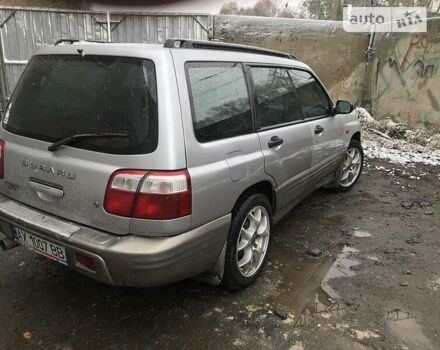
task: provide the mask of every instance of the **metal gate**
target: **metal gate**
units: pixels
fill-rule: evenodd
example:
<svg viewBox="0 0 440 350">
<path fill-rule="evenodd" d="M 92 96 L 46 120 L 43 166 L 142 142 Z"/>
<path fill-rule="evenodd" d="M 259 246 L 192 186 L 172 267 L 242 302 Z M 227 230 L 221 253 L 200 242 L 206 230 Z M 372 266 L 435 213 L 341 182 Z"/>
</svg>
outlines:
<svg viewBox="0 0 440 350">
<path fill-rule="evenodd" d="M 44 46 L 53 44 L 57 40 L 62 38 L 116 42 L 145 43 L 164 43 L 166 39 L 171 37 L 204 40 L 210 40 L 213 25 L 211 16 L 207 14 L 140 13 L 126 13 L 94 12 L 67 10 L 8 7 L 0 7 L 0 79 L 1 105 L 5 106 L 6 101 L 13 90 L 28 60 L 36 50 Z"/>
</svg>

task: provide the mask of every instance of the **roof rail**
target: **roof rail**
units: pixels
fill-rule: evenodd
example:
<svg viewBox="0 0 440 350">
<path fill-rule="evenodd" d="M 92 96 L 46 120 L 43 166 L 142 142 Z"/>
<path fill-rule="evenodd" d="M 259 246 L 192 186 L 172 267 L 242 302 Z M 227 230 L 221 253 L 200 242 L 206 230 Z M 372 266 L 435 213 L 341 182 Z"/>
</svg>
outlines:
<svg viewBox="0 0 440 350">
<path fill-rule="evenodd" d="M 86 40 L 62 38 L 56 41 L 55 40 L 54 46 L 56 46 L 62 43 L 68 43 L 73 44 L 79 42 L 84 42 L 101 43 L 110 43 L 105 41 L 91 40 Z"/>
<path fill-rule="evenodd" d="M 163 46 L 166 48 L 179 48 L 202 49 L 207 49 L 220 50 L 231 51 L 244 52 L 258 54 L 268 55 L 291 59 L 297 60 L 297 57 L 291 54 L 273 50 L 251 46 L 236 44 L 218 42 L 208 41 L 198 41 L 185 39 L 171 38 L 172 39 L 167 39 Z"/>
</svg>

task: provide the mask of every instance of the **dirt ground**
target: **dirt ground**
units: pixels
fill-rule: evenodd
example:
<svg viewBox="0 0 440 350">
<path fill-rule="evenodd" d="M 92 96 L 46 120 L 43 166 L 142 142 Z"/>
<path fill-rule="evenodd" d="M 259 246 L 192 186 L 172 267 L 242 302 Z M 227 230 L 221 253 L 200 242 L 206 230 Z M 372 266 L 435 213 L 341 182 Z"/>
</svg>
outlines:
<svg viewBox="0 0 440 350">
<path fill-rule="evenodd" d="M 409 169 L 379 160 L 369 160 L 355 189 L 348 193 L 316 192 L 290 213 L 273 231 L 274 240 L 267 268 L 256 284 L 243 291 L 234 293 L 200 284 L 192 280 L 154 289 L 114 288 L 95 282 L 36 255 L 23 247 L 0 253 L 0 349 L 199 349 L 203 348 L 226 349 L 440 349 L 440 242 L 439 237 L 440 211 L 440 167 L 420 165 Z"/>
</svg>

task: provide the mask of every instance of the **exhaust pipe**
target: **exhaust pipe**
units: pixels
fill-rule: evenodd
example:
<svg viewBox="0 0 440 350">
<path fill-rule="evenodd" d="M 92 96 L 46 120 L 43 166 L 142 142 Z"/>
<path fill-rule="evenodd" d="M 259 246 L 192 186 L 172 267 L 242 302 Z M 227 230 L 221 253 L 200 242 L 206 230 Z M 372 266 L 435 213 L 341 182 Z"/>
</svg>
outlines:
<svg viewBox="0 0 440 350">
<path fill-rule="evenodd" d="M 18 246 L 18 244 L 13 240 L 6 236 L 4 233 L 0 232 L 0 249 L 3 251 L 9 250 L 14 248 Z"/>
</svg>

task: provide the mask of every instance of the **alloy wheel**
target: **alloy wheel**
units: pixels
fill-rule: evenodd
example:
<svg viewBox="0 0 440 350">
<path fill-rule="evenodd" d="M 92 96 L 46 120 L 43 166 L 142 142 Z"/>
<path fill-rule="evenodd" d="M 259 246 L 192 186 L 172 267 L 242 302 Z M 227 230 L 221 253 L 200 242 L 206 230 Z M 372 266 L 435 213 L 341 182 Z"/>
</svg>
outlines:
<svg viewBox="0 0 440 350">
<path fill-rule="evenodd" d="M 357 179 L 359 177 L 362 164 L 362 156 L 360 151 L 358 148 L 352 147 L 347 150 L 346 156 L 344 162 L 342 166 L 342 175 L 340 181 L 340 185 L 343 187 L 350 187 Z"/>
<path fill-rule="evenodd" d="M 242 276 L 247 277 L 251 277 L 258 272 L 266 256 L 268 248 L 270 236 L 270 219 L 267 210 L 262 206 L 257 206 L 250 210 L 243 223 L 240 232 L 237 243 L 237 249 L 236 256 L 238 268 Z"/>
</svg>

